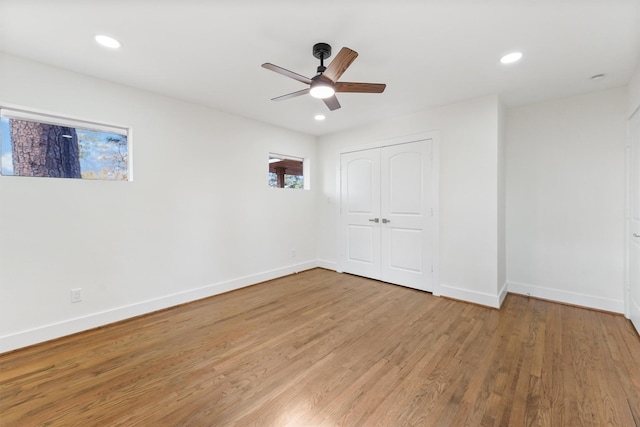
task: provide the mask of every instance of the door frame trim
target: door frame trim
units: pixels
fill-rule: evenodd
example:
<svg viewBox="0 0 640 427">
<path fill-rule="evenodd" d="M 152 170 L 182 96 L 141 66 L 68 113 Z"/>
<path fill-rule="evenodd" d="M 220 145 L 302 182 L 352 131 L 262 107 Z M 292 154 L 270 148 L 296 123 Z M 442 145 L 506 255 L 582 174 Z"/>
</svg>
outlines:
<svg viewBox="0 0 640 427">
<path fill-rule="evenodd" d="M 429 231 L 433 239 L 432 246 L 433 262 L 431 275 L 432 289 L 432 295 L 441 296 L 441 291 L 439 279 L 439 270 L 440 262 L 439 258 L 440 250 L 439 216 L 440 206 L 440 194 L 439 189 L 440 171 L 439 167 L 440 161 L 440 131 L 425 131 L 376 141 L 360 145 L 342 148 L 339 152 L 338 167 L 338 176 L 339 178 L 337 184 L 340 204 L 339 216 L 342 217 L 341 177 L 341 163 L 340 159 L 343 154 L 398 145 L 427 140 L 432 140 L 432 157 L 431 162 L 432 178 L 431 189 L 434 203 L 433 210 L 433 220 L 429 222 Z M 338 272 L 344 271 L 343 266 L 342 239 L 344 238 L 341 226 L 338 226 Z"/>
<path fill-rule="evenodd" d="M 632 240 L 630 236 L 632 232 L 632 193 L 633 189 L 632 180 L 632 155 L 633 157 L 631 134 L 631 121 L 638 117 L 640 121 L 640 103 L 627 115 L 626 122 L 625 153 L 625 218 L 624 233 L 625 237 L 624 252 L 624 290 L 623 294 L 624 298 L 624 315 L 627 319 L 631 319 L 631 306 L 632 302 L 631 293 L 631 259 L 630 259 Z"/>
</svg>

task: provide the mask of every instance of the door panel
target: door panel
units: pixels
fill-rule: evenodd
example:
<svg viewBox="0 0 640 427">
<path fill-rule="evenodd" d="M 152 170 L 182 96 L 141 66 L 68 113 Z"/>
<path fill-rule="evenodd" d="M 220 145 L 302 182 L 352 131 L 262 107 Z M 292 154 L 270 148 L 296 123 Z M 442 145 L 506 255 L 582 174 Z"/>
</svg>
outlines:
<svg viewBox="0 0 640 427">
<path fill-rule="evenodd" d="M 381 205 L 381 212 L 383 219 L 389 221 L 381 224 L 382 253 L 381 280 L 428 291 L 432 291 L 430 253 L 430 240 L 428 235 L 430 215 L 429 197 L 431 157 L 431 140 L 385 147 L 381 150 Z"/>
<path fill-rule="evenodd" d="M 347 163 L 347 177 L 346 181 L 347 201 L 346 211 L 351 214 L 362 214 L 371 215 L 378 212 L 379 208 L 376 204 L 380 203 L 375 195 L 374 187 L 377 187 L 379 182 L 373 170 L 378 168 L 379 159 L 361 158 L 357 158 Z"/>
<path fill-rule="evenodd" d="M 423 179 L 421 175 L 422 171 L 422 154 L 419 150 L 402 151 L 398 153 L 392 152 L 398 150 L 395 146 L 393 150 L 389 149 L 383 151 L 383 162 L 385 154 L 389 156 L 387 160 L 388 169 L 385 177 L 388 185 L 388 205 L 386 211 L 391 215 L 395 214 L 402 215 L 421 215 L 423 208 Z"/>
<path fill-rule="evenodd" d="M 379 223 L 369 221 L 380 217 L 380 176 L 379 172 L 380 164 L 380 152 L 363 152 L 343 154 L 341 158 L 341 213 L 342 233 L 341 254 L 343 271 L 363 276 L 376 278 L 379 273 L 380 253 L 380 230 Z"/>
<path fill-rule="evenodd" d="M 388 268 L 394 272 L 401 271 L 412 273 L 422 274 L 424 269 L 423 256 L 422 230 L 415 230 L 390 227 L 388 231 L 389 237 L 389 261 Z"/>
<path fill-rule="evenodd" d="M 632 117 L 629 122 L 629 133 L 631 145 L 629 198 L 630 206 L 630 227 L 629 246 L 628 250 L 629 254 L 629 282 L 630 287 L 629 298 L 629 310 L 630 318 L 637 331 L 640 332 L 640 109 Z"/>
<path fill-rule="evenodd" d="M 348 245 L 347 255 L 350 262 L 356 262 L 370 264 L 374 264 L 374 244 L 375 240 L 374 235 L 374 227 L 368 226 L 352 225 L 354 224 L 348 226 Z"/>
</svg>

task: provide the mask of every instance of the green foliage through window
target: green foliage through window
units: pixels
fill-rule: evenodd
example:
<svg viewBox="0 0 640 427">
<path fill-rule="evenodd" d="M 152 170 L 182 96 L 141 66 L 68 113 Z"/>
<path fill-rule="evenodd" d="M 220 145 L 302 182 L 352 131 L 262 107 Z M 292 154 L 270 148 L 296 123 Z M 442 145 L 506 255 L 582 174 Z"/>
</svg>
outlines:
<svg viewBox="0 0 640 427">
<path fill-rule="evenodd" d="M 299 175 L 292 175 L 284 174 L 284 184 L 283 188 L 304 189 L 304 180 L 303 176 Z M 273 188 L 278 188 L 277 175 L 276 173 L 271 173 L 270 171 L 269 176 L 269 186 Z"/>
</svg>

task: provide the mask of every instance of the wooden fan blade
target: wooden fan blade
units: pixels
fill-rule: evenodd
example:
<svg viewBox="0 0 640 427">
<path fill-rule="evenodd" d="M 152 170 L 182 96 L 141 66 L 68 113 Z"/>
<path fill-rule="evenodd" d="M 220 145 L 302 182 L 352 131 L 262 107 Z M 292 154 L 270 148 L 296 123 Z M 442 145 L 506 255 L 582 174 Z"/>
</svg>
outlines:
<svg viewBox="0 0 640 427">
<path fill-rule="evenodd" d="M 270 63 L 266 63 L 262 64 L 263 69 L 264 68 L 275 72 L 285 76 L 296 80 L 306 84 L 311 84 L 312 80 L 311 79 L 296 73 L 275 65 Z"/>
<path fill-rule="evenodd" d="M 324 102 L 331 111 L 337 110 L 337 109 L 341 108 L 341 106 L 336 96 L 335 95 L 328 98 L 324 98 L 323 100 Z"/>
<path fill-rule="evenodd" d="M 324 72 L 323 75 L 335 83 L 342 75 L 351 64 L 355 60 L 358 55 L 358 53 L 348 48 L 343 47 L 338 54 L 332 61 Z"/>
<path fill-rule="evenodd" d="M 271 99 L 274 101 L 280 101 L 308 94 L 310 92 L 310 88 L 302 90 L 301 90 L 274 98 Z"/>
<path fill-rule="evenodd" d="M 334 89 L 336 92 L 340 92 L 347 93 L 345 92 L 358 93 L 381 93 L 386 89 L 386 84 L 366 83 L 340 82 L 338 82 L 334 85 Z"/>
</svg>

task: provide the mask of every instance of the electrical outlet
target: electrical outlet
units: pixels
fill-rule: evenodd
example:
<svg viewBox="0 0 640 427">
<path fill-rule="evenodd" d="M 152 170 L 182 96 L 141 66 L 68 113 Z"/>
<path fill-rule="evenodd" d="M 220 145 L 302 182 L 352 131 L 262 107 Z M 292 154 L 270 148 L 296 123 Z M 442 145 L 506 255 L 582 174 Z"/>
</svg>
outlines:
<svg viewBox="0 0 640 427">
<path fill-rule="evenodd" d="M 71 289 L 71 302 L 74 303 L 81 302 L 82 300 L 82 288 L 77 288 L 75 289 Z"/>
</svg>

